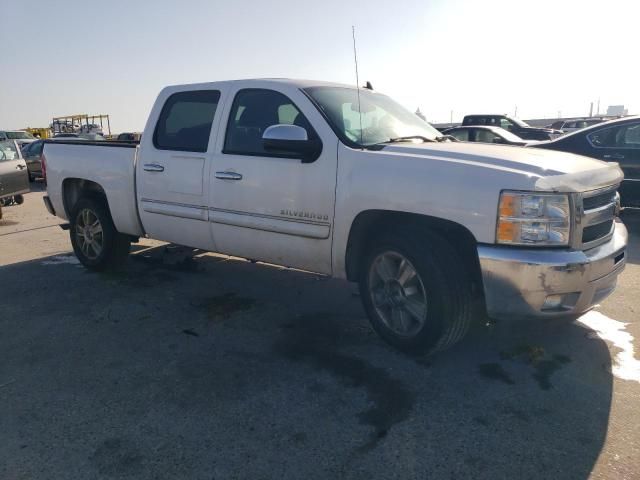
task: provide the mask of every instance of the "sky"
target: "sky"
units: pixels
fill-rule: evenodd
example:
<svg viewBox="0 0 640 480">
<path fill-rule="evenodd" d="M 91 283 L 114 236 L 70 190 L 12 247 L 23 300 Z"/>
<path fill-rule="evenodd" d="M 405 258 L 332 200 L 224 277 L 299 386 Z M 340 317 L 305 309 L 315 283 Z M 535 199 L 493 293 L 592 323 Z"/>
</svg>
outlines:
<svg viewBox="0 0 640 480">
<path fill-rule="evenodd" d="M 467 113 L 516 113 L 520 119 L 588 115 L 591 102 L 600 101 L 602 113 L 608 105 L 624 104 L 631 113 L 640 113 L 638 35 L 640 0 L 373 0 L 363 1 L 243 0 L 103 0 L 96 2 L 33 0 L 28 1 L 0 0 L 2 19 L 0 39 L 3 73 L 0 77 L 0 129 L 49 126 L 52 117 L 80 113 L 109 113 L 113 132 L 141 131 L 157 94 L 165 85 L 244 78 L 285 77 L 355 83 L 351 25 L 356 29 L 360 85 L 370 80 L 376 90 L 389 95 L 414 112 L 418 106 L 431 123 L 458 121 Z"/>
</svg>

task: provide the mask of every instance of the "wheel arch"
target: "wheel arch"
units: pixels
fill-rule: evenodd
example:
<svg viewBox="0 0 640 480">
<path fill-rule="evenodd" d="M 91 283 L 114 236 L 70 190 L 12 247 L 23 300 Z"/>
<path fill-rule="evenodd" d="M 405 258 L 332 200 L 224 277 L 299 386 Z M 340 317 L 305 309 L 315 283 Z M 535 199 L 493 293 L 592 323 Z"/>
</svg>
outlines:
<svg viewBox="0 0 640 480">
<path fill-rule="evenodd" d="M 378 232 L 391 230 L 406 229 L 427 229 L 442 236 L 453 245 L 456 251 L 461 257 L 464 265 L 470 275 L 472 280 L 478 287 L 478 291 L 482 292 L 482 278 L 477 250 L 477 241 L 471 231 L 462 225 L 445 219 L 421 214 L 384 210 L 368 210 L 359 213 L 353 220 L 348 237 L 345 258 L 345 271 L 348 280 L 355 281 L 359 280 L 362 260 L 369 247 L 375 239 Z"/>
<path fill-rule="evenodd" d="M 76 204 L 82 197 L 89 196 L 97 197 L 104 201 L 105 205 L 109 210 L 109 205 L 106 193 L 102 186 L 93 181 L 79 178 L 66 178 L 62 184 L 62 197 L 64 209 L 68 219 L 71 218 L 72 213 Z"/>
</svg>

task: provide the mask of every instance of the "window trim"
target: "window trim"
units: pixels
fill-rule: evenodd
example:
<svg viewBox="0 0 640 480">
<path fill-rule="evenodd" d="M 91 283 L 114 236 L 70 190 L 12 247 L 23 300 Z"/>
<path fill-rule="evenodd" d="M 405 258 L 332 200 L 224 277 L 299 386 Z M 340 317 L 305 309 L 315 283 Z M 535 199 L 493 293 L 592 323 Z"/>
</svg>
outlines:
<svg viewBox="0 0 640 480">
<path fill-rule="evenodd" d="M 176 151 L 196 153 L 207 153 L 209 149 L 209 142 L 210 142 L 216 115 L 219 109 L 222 95 L 221 91 L 216 89 L 204 89 L 200 90 L 185 90 L 173 93 L 165 100 L 158 116 L 152 137 L 152 142 L 155 149 L 165 151 Z M 195 150 L 191 148 L 173 148 L 163 147 L 158 145 L 158 130 L 162 116 L 167 105 L 172 98 L 179 95 L 197 93 L 210 93 L 212 92 L 218 94 L 218 100 L 211 122 L 208 140 L 204 150 Z"/>
<path fill-rule="evenodd" d="M 306 120 L 309 125 L 310 129 L 307 134 L 309 140 L 317 140 L 320 145 L 318 157 L 304 163 L 312 163 L 316 161 L 322 153 L 323 147 L 322 140 L 315 130 L 312 124 L 304 113 L 290 97 L 282 92 L 271 88 L 250 87 L 240 89 L 235 93 L 228 115 L 227 122 L 224 133 L 224 139 L 221 153 L 227 155 L 274 158 L 281 158 L 299 160 L 304 161 L 304 157 L 300 155 L 290 154 L 283 154 L 268 152 L 260 153 L 254 152 L 250 153 L 227 149 L 227 136 L 232 119 L 238 97 L 242 93 L 259 91 L 274 92 L 283 96 L 288 99 L 291 103 Z"/>
</svg>

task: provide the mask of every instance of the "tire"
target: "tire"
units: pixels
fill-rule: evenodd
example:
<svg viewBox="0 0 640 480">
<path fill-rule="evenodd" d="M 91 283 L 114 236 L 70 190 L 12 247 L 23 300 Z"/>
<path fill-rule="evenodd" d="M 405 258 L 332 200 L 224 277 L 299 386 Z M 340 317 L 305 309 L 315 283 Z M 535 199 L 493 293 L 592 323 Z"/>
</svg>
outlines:
<svg viewBox="0 0 640 480">
<path fill-rule="evenodd" d="M 24 199 L 23 195 L 19 194 L 14 196 L 14 202 L 16 205 L 20 205 L 24 203 Z"/>
<path fill-rule="evenodd" d="M 105 199 L 98 197 L 83 197 L 78 201 L 73 210 L 70 223 L 70 237 L 74 252 L 77 257 L 84 266 L 94 271 L 117 270 L 125 263 L 129 253 L 130 245 L 130 237 L 117 232 L 108 209 Z"/>
<path fill-rule="evenodd" d="M 472 305 L 472 288 L 470 277 L 457 253 L 442 236 L 425 229 L 406 229 L 383 235 L 374 241 L 368 250 L 361 265 L 359 286 L 363 304 L 374 330 L 388 343 L 404 352 L 418 354 L 433 353 L 450 347 L 463 338 L 469 328 Z"/>
</svg>

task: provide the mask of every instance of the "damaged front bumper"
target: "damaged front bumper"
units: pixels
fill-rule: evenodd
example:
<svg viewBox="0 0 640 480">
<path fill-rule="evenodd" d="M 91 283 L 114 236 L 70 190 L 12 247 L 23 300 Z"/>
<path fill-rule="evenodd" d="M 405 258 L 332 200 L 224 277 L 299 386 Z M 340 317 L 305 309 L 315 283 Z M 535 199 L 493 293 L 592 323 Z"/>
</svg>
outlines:
<svg viewBox="0 0 640 480">
<path fill-rule="evenodd" d="M 614 290 L 618 276 L 624 268 L 626 261 L 627 230 L 622 222 L 616 220 L 614 231 L 608 242 L 586 251 L 578 251 L 528 248 L 524 249 L 485 245 L 478 246 L 479 261 L 481 266 L 487 312 L 490 317 L 501 319 L 508 319 L 526 317 L 553 317 L 579 314 L 585 312 L 609 295 Z"/>
</svg>

